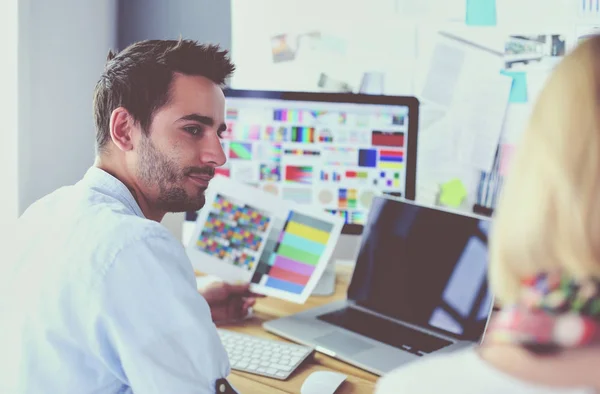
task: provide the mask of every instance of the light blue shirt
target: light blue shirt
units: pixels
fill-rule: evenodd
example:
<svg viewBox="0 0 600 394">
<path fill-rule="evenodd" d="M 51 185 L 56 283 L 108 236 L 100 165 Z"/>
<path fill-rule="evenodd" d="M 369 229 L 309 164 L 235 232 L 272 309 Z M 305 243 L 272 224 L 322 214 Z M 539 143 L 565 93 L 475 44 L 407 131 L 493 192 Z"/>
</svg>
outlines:
<svg viewBox="0 0 600 394">
<path fill-rule="evenodd" d="M 227 377 L 230 371 L 229 361 L 219 338 L 206 301 L 196 290 L 193 269 L 182 244 L 163 225 L 145 218 L 132 195 L 123 183 L 100 169 L 92 167 L 81 181 L 72 186 L 62 188 L 36 202 L 18 220 L 16 236 L 16 260 L 11 262 L 0 293 L 0 393 L 98 394 L 111 393 L 160 394 L 215 393 L 215 380 Z"/>
</svg>

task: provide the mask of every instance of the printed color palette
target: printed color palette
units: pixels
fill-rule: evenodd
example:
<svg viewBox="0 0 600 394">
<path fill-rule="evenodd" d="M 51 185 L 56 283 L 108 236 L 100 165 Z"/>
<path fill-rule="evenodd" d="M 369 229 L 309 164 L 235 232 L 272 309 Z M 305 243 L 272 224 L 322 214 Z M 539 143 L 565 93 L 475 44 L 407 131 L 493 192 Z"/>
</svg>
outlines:
<svg viewBox="0 0 600 394">
<path fill-rule="evenodd" d="M 197 240 L 196 245 L 199 250 L 216 257 L 233 265 L 243 267 L 250 271 L 254 268 L 257 258 L 256 253 L 260 248 L 265 238 L 265 234 L 271 218 L 259 210 L 247 205 L 236 204 L 223 195 L 217 195 L 206 220 L 205 225 Z"/>
<path fill-rule="evenodd" d="M 259 277 L 255 276 L 253 279 L 269 287 L 300 295 L 307 284 L 319 261 L 321 255 L 324 251 L 333 228 L 332 224 L 295 212 L 291 212 L 288 217 L 280 234 L 273 253 L 270 257 L 269 262 L 270 267 L 267 272 Z"/>
</svg>

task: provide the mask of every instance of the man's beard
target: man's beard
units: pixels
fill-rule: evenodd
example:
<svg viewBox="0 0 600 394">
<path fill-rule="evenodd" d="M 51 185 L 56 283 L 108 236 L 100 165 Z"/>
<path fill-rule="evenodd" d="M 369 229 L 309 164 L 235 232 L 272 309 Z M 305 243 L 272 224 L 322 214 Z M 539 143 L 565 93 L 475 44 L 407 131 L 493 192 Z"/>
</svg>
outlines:
<svg viewBox="0 0 600 394">
<path fill-rule="evenodd" d="M 159 193 L 158 198 L 151 202 L 157 209 L 168 212 L 177 212 L 196 211 L 202 208 L 205 203 L 204 188 L 198 188 L 198 194 L 190 196 L 182 186 L 186 179 L 187 175 L 194 172 L 208 174 L 214 174 L 214 169 L 208 167 L 204 168 L 196 168 L 179 169 L 175 162 L 157 149 L 153 144 L 149 137 L 143 136 L 141 140 L 139 163 L 137 170 L 137 175 L 147 188 L 151 188 L 158 187 Z"/>
</svg>

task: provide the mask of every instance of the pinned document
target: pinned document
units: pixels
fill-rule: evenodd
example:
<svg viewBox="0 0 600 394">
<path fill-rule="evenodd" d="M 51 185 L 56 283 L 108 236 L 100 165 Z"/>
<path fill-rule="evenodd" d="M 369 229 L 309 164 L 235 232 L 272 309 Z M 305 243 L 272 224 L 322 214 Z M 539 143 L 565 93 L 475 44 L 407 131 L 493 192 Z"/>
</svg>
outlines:
<svg viewBox="0 0 600 394">
<path fill-rule="evenodd" d="M 509 101 L 511 103 L 528 103 L 527 80 L 526 73 L 522 71 L 509 71 L 503 70 L 500 72 L 504 75 L 512 77 L 513 79 L 510 92 Z"/>
<path fill-rule="evenodd" d="M 454 145 L 453 153 L 461 164 L 488 171 L 492 167 L 509 99 L 512 78 L 502 75 L 498 71 L 503 60 L 503 52 L 488 48 L 446 33 L 440 33 L 433 53 L 421 96 L 427 102 L 446 109 Z"/>
<path fill-rule="evenodd" d="M 466 24 L 469 26 L 496 26 L 497 20 L 496 0 L 466 0 Z"/>
<path fill-rule="evenodd" d="M 456 178 L 446 183 L 441 186 L 441 191 L 439 201 L 442 205 L 449 207 L 456 208 L 460 206 L 467 195 L 467 191 L 462 181 Z"/>
</svg>

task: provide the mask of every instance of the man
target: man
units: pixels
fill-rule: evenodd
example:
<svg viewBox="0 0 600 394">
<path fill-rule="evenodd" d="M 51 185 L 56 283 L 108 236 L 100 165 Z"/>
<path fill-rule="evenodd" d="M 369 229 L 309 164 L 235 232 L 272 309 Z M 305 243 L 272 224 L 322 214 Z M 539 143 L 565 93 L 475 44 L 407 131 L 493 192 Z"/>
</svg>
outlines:
<svg viewBox="0 0 600 394">
<path fill-rule="evenodd" d="M 60 189 L 34 203 L 20 218 L 17 228 L 16 258 L 6 282 L 4 300 L 13 300 L 10 308 L 4 303 L 0 335 L 0 393 L 206 393 L 218 391 L 230 371 L 227 357 L 212 320 L 227 320 L 243 317 L 255 301 L 247 286 L 220 285 L 209 289 L 202 296 L 196 291 L 194 273 L 181 242 L 159 223 L 166 213 L 199 210 L 205 203 L 204 193 L 217 168 L 226 161 L 219 137 L 226 128 L 224 123 L 225 101 L 221 87 L 234 70 L 226 51 L 187 40 L 171 41 L 152 40 L 134 44 L 117 54 L 110 53 L 105 69 L 94 91 L 94 117 L 96 125 L 97 159 L 78 184 Z"/>
</svg>

